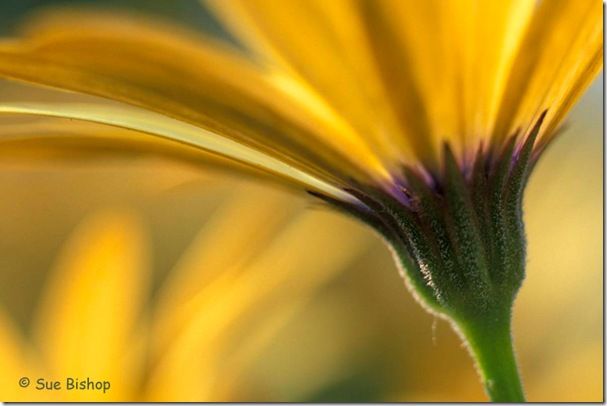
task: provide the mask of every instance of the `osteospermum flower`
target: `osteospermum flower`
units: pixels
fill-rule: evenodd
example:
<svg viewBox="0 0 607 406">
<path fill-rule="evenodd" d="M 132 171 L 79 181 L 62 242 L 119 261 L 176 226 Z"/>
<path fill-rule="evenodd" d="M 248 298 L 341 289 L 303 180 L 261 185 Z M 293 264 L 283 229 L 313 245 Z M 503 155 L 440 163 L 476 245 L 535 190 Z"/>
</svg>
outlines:
<svg viewBox="0 0 607 406">
<path fill-rule="evenodd" d="M 141 220 L 131 213 L 117 210 L 98 212 L 83 220 L 61 249 L 43 290 L 27 336 L 4 308 L 0 306 L 0 395 L 6 401 L 230 401 L 240 400 L 244 391 L 237 383 L 253 379 L 251 371 L 260 354 L 271 345 L 284 327 L 309 301 L 308 297 L 346 268 L 359 256 L 366 239 L 359 227 L 345 225 L 342 219 L 329 213 L 314 213 L 280 193 L 271 193 L 257 186 L 237 186 L 232 185 L 235 193 L 213 214 L 172 270 L 161 288 L 152 294 L 154 279 L 150 241 Z M 350 230 L 347 239 L 331 230 L 322 231 L 315 240 L 305 238 L 320 222 Z M 67 378 L 87 384 L 87 389 L 68 387 Z M 324 252 L 327 244 L 341 248 L 329 253 Z M 17 385 L 24 376 L 30 384 Z M 236 226 L 242 231 L 236 235 L 232 231 Z M 55 381 L 61 386 L 52 389 Z"/>
<path fill-rule="evenodd" d="M 524 187 L 535 163 L 557 133 L 566 113 L 602 67 L 602 4 L 596 0 L 507 1 L 299 0 L 216 0 L 208 3 L 244 44 L 246 53 L 178 28 L 112 15 L 63 12 L 43 15 L 24 29 L 22 38 L 5 42 L 0 48 L 0 76 L 95 96 L 83 102 L 29 100 L 0 102 L 0 112 L 58 117 L 105 124 L 141 133 L 140 142 L 147 147 L 152 136 L 191 151 L 191 147 L 229 159 L 262 174 L 274 176 L 321 199 L 372 226 L 388 242 L 415 296 L 430 310 L 451 320 L 470 346 L 491 399 L 504 401 L 524 399 L 510 339 L 510 309 L 524 277 L 525 245 L 521 205 Z M 29 131 L 26 124 L 10 126 L 4 137 L 18 138 Z M 79 135 L 105 139 L 97 126 L 90 132 L 84 125 Z M 60 145 L 60 135 L 53 131 L 49 138 Z"/>
</svg>

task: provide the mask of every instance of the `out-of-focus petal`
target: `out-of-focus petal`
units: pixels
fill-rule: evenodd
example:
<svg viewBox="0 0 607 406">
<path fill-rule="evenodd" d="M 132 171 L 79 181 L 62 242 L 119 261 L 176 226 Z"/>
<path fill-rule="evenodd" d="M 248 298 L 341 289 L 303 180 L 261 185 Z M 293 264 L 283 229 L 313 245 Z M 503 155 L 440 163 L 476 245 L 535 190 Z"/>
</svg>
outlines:
<svg viewBox="0 0 607 406">
<path fill-rule="evenodd" d="M 210 283 L 222 273 L 246 266 L 266 247 L 294 216 L 304 209 L 304 203 L 277 191 L 256 185 L 239 186 L 231 195 L 230 194 L 204 226 L 190 247 L 173 269 L 162 290 L 159 295 L 157 318 L 162 326 L 159 330 L 157 337 L 160 342 L 165 341 L 176 334 L 191 317 L 191 310 L 188 305 L 200 292 L 201 288 Z"/>
<path fill-rule="evenodd" d="M 136 392 L 137 372 L 142 366 L 142 359 L 132 356 L 141 350 L 136 347 L 134 338 L 143 307 L 150 275 L 146 274 L 148 256 L 140 224 L 131 215 L 115 213 L 101 213 L 85 221 L 76 231 L 64 248 L 41 301 L 36 327 L 37 344 L 47 369 L 46 378 L 61 380 L 64 386 L 66 377 L 83 378 L 89 377 L 93 380 L 110 380 L 112 386 L 109 392 L 79 390 L 51 392 L 44 396 L 57 396 L 56 400 L 102 400 L 106 401 L 131 399 Z"/>
<path fill-rule="evenodd" d="M 365 240 L 363 230 L 344 224 L 342 219 L 332 214 L 306 212 L 295 217 L 248 261 L 242 264 L 234 264 L 208 281 L 185 306 L 175 307 L 186 315 L 182 330 L 171 341 L 171 350 L 165 353 L 163 345 L 155 349 L 161 355 L 155 367 L 156 373 L 149 382 L 150 397 L 156 399 L 225 401 L 231 382 L 221 380 L 242 371 L 255 354 L 268 343 L 269 339 L 314 290 L 353 261 Z M 189 272 L 195 269 L 206 269 L 206 258 L 202 256 Z M 210 246 L 203 251 L 210 253 L 223 248 L 209 241 Z M 167 321 L 166 318 L 157 322 L 160 331 Z M 332 231 L 339 225 L 339 234 Z"/>
</svg>

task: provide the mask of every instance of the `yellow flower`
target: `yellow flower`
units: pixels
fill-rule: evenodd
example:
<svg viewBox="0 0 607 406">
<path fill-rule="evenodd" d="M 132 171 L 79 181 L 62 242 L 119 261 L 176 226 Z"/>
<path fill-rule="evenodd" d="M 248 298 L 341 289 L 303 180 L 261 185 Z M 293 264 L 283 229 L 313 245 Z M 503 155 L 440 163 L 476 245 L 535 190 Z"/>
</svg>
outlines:
<svg viewBox="0 0 607 406">
<path fill-rule="evenodd" d="M 63 247 L 39 301 L 31 327 L 32 335 L 26 339 L 4 309 L 0 308 L 0 397 L 6 401 L 239 401 L 242 390 L 237 385 L 257 358 L 291 317 L 309 302 L 311 294 L 350 264 L 358 255 L 366 240 L 362 229 L 330 213 L 313 213 L 283 194 L 251 185 L 235 187 L 234 193 L 209 220 L 164 282 L 160 290 L 151 295 L 153 275 L 150 259 L 151 249 L 144 226 L 135 214 L 118 210 L 100 212 L 83 221 Z M 327 229 L 318 231 L 314 240 L 306 238 L 320 223 L 347 231 L 347 238 Z M 68 378 L 81 383 L 94 382 L 87 389 L 68 387 Z M 21 377 L 29 378 L 28 387 L 19 387 Z M 327 253 L 325 246 L 341 248 Z M 49 389 L 58 380 L 60 388 Z M 231 232 L 238 227 L 241 233 Z"/>
<path fill-rule="evenodd" d="M 75 12 L 46 13 L 28 23 L 20 38 L 0 43 L 0 77 L 77 93 L 39 91 L 35 97 L 0 101 L 0 111 L 12 120 L 3 135 L 6 145 L 20 145 L 32 135 L 48 137 L 39 144 L 81 146 L 118 144 L 127 149 L 161 151 L 201 162 L 218 155 L 221 165 L 229 161 L 307 191 L 373 227 L 388 242 L 412 291 L 428 309 L 450 320 L 468 343 L 491 399 L 499 401 L 520 401 L 524 399 L 512 348 L 510 323 L 512 304 L 524 278 L 526 249 L 522 215 L 523 191 L 534 165 L 558 130 L 566 114 L 602 67 L 602 6 L 598 0 L 494 0 L 426 1 L 384 0 L 210 0 L 206 2 L 243 43 L 246 51 L 177 27 L 114 14 Z M 14 115 L 43 116 L 83 122 L 78 130 L 47 131 L 27 121 L 14 120 Z M 122 128 L 109 137 L 98 125 Z M 85 139 L 80 144 L 72 142 L 75 135 Z"/>
</svg>

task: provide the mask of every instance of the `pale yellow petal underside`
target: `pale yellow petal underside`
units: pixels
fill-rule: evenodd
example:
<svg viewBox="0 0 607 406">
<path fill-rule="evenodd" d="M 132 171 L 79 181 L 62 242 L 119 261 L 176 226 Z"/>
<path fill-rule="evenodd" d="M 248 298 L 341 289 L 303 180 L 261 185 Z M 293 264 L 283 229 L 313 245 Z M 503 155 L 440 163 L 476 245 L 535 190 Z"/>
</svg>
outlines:
<svg viewBox="0 0 607 406">
<path fill-rule="evenodd" d="M 30 165 L 34 162 L 53 161 L 64 163 L 77 163 L 106 162 L 110 160 L 145 158 L 158 158 L 180 164 L 190 165 L 198 170 L 208 171 L 211 175 L 215 172 L 228 173 L 237 172 L 240 177 L 249 176 L 253 179 L 262 179 L 286 190 L 293 190 L 293 182 L 241 163 L 235 160 L 202 150 L 202 149 L 163 138 L 150 136 L 136 131 L 89 122 L 54 118 L 39 118 L 34 120 L 18 121 L 7 115 L 0 120 L 2 134 L 0 138 L 0 161 L 6 164 Z"/>
<path fill-rule="evenodd" d="M 0 105 L 0 113 L 26 114 L 65 118 L 87 121 L 138 131 L 145 134 L 149 134 L 178 142 L 231 158 L 259 169 L 268 171 L 339 199 L 346 200 L 351 199 L 348 194 L 338 188 L 320 180 L 280 160 L 252 148 L 193 125 L 155 113 L 132 106 L 112 104 L 88 104 L 17 102 L 13 103 L 3 102 Z"/>
</svg>

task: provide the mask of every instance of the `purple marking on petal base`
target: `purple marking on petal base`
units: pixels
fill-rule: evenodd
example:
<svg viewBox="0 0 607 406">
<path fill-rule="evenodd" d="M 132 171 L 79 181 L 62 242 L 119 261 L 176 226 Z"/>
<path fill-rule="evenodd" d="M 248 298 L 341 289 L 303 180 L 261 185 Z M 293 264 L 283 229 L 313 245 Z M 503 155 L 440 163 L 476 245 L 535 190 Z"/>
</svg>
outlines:
<svg viewBox="0 0 607 406">
<path fill-rule="evenodd" d="M 519 158 L 521 152 L 525 143 L 525 140 L 523 140 L 516 145 L 515 144 L 514 150 L 512 155 L 511 160 L 512 163 L 516 162 Z"/>
<path fill-rule="evenodd" d="M 464 152 L 461 164 L 462 171 L 464 174 L 464 176 L 468 176 L 472 171 L 474 166 L 476 156 L 474 150 L 470 148 L 466 148 Z"/>
<path fill-rule="evenodd" d="M 516 162 L 519 158 L 521 152 L 527 140 L 528 136 L 522 138 L 515 144 L 514 149 L 512 155 L 512 163 Z"/>
<path fill-rule="evenodd" d="M 380 189 L 384 190 L 388 194 L 397 200 L 406 207 L 410 207 L 411 201 L 409 195 L 402 190 L 408 188 L 407 184 L 400 174 L 391 174 L 391 181 L 383 183 L 378 185 Z"/>
<path fill-rule="evenodd" d="M 409 196 L 403 191 L 406 188 L 396 183 L 392 183 L 386 187 L 387 192 L 396 199 L 402 204 L 407 207 L 411 207 L 412 202 Z M 402 182 L 397 182 L 400 183 Z"/>
<path fill-rule="evenodd" d="M 455 163 L 459 171 L 467 183 L 471 184 L 476 170 L 484 171 L 484 176 L 489 178 L 500 165 L 507 173 L 516 163 L 520 159 L 529 136 L 519 138 L 521 134 L 521 128 L 517 128 L 510 136 L 500 142 L 484 139 L 480 139 L 476 147 L 466 149 L 463 154 L 455 157 Z M 414 176 L 426 184 L 428 188 L 438 196 L 444 195 L 445 180 L 444 175 L 444 167 L 438 174 L 420 163 L 404 166 L 401 173 L 393 173 L 389 180 L 367 186 L 380 190 L 414 212 L 417 205 L 417 198 L 410 185 L 407 176 Z M 544 145 L 538 143 L 532 150 L 530 159 L 532 163 L 538 159 Z M 362 210 L 369 211 L 368 206 L 357 199 L 353 204 Z M 537 131 L 545 114 L 544 112 L 534 125 L 532 131 Z M 352 185 L 357 185 L 356 181 L 352 179 Z M 449 145 L 445 140 L 446 149 Z M 412 173 L 406 176 L 405 172 Z"/>
</svg>

